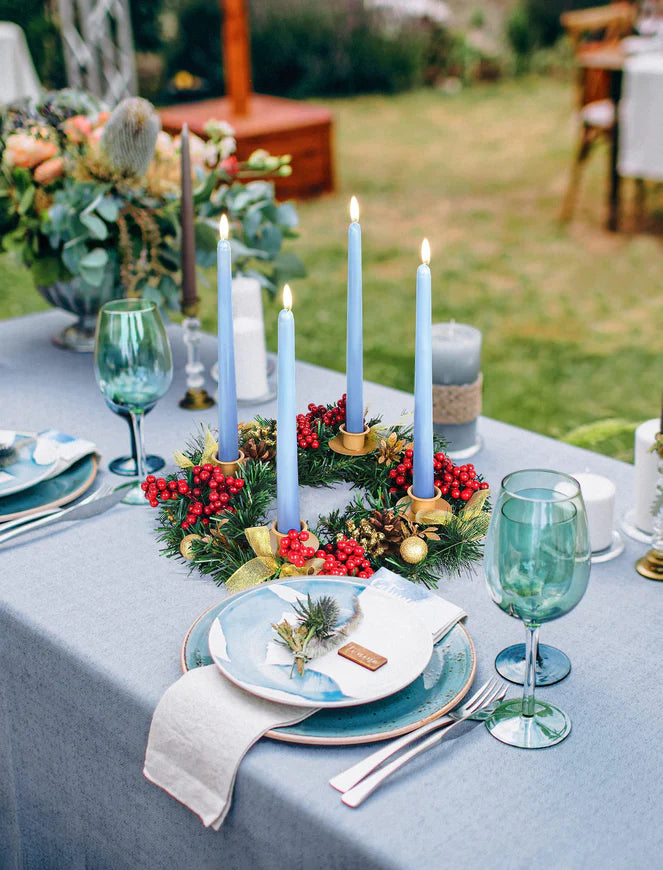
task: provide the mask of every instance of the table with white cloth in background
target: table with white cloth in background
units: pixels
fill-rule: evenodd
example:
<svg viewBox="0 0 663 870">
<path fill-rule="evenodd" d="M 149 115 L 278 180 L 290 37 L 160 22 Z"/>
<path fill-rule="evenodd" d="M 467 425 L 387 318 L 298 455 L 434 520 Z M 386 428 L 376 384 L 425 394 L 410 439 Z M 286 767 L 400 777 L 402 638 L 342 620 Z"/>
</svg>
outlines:
<svg viewBox="0 0 663 870">
<path fill-rule="evenodd" d="M 184 635 L 195 618 L 225 595 L 214 583 L 161 556 L 153 531 L 155 514 L 149 507 L 120 505 L 99 516 L 23 536 L 0 548 L 0 865 L 3 870 L 367 870 L 493 870 L 586 870 L 658 867 L 663 853 L 660 642 L 663 637 L 663 584 L 642 579 L 633 569 L 645 546 L 629 540 L 618 559 L 593 566 L 588 593 L 572 613 L 542 628 L 542 639 L 568 652 L 574 667 L 568 679 L 539 693 L 568 712 L 574 725 L 568 740 L 548 750 L 524 751 L 501 744 L 480 723 L 412 762 L 356 811 L 345 807 L 327 780 L 365 755 L 371 747 L 301 746 L 264 739 L 251 749 L 239 768 L 232 808 L 220 832 L 203 828 L 197 816 L 142 777 L 143 762 L 151 716 L 161 695 L 180 676 L 179 653 Z M 36 430 L 52 427 L 94 440 L 103 455 L 101 480 L 118 480 L 107 472 L 107 462 L 128 448 L 127 422 L 110 412 L 96 386 L 91 356 L 56 349 L 49 339 L 71 318 L 56 311 L 0 322 L 0 409 L 3 427 Z M 494 420 L 479 418 L 484 447 L 473 461 L 496 492 L 503 475 L 524 466 L 595 472 L 610 477 L 618 487 L 618 516 L 630 508 L 633 468 L 628 465 Z M 440 579 L 442 594 L 464 609 L 477 654 L 476 686 L 494 675 L 493 658 L 505 646 L 523 639 L 522 623 L 509 618 L 490 600 L 480 566 L 474 576 Z M 185 391 L 183 343 L 179 326 L 169 327 L 176 371 L 172 388 L 145 420 L 147 448 L 169 458 L 202 423 L 214 425 L 217 410 L 191 413 L 177 406 Z M 336 401 L 345 389 L 345 375 L 298 362 L 297 405 Z M 364 395 L 370 412 L 392 422 L 412 407 L 412 395 L 367 382 Z M 302 490 L 302 515 L 313 518 L 348 499 L 345 490 Z M 216 354 L 216 339 L 203 335 L 200 354 L 208 370 Z M 275 415 L 275 402 L 244 412 Z"/>
<path fill-rule="evenodd" d="M 652 52 L 626 58 L 623 73 L 622 93 L 619 110 L 619 119 L 621 127 L 618 166 L 621 176 L 663 181 L 663 51 Z"/>
<path fill-rule="evenodd" d="M 23 30 L 17 24 L 10 22 L 0 22 L 0 81 L 0 104 L 7 104 L 23 98 L 38 98 L 41 91 L 40 84 L 29 51 Z"/>
</svg>

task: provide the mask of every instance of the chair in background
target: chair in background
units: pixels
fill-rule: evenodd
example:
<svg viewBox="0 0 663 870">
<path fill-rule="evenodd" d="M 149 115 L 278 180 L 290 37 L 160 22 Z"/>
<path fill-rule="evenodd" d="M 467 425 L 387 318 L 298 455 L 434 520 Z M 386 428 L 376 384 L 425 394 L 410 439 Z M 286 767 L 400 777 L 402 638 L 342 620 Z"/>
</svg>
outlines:
<svg viewBox="0 0 663 870">
<path fill-rule="evenodd" d="M 137 87 L 134 48 L 128 0 L 58 0 L 58 4 L 68 82 L 71 87 L 82 88 L 94 94 L 105 104 L 111 107 L 124 98 L 135 95 Z"/>
<path fill-rule="evenodd" d="M 579 137 L 573 161 L 569 182 L 560 213 L 560 220 L 567 221 L 572 218 L 584 165 L 595 143 L 601 140 L 612 142 L 615 135 L 616 115 L 616 106 L 611 94 L 610 72 L 604 69 L 595 69 L 579 66 L 577 74 L 577 101 L 579 120 Z M 637 12 L 636 6 L 628 2 L 616 2 L 605 6 L 567 12 L 562 15 L 560 20 L 572 44 L 575 55 L 596 49 L 617 48 L 621 39 L 632 33 Z"/>
</svg>

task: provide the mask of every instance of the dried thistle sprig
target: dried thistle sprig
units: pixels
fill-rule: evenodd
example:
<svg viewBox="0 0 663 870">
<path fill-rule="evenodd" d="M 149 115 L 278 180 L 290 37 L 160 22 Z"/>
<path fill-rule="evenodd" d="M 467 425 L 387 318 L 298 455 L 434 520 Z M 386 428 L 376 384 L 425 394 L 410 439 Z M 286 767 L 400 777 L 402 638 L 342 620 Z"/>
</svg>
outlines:
<svg viewBox="0 0 663 870">
<path fill-rule="evenodd" d="M 333 596 L 323 596 L 313 601 L 309 593 L 306 600 L 300 600 L 292 605 L 300 623 L 294 628 L 287 619 L 272 626 L 279 636 L 278 642 L 292 650 L 294 659 L 290 677 L 296 668 L 300 677 L 304 674 L 306 663 L 338 646 L 361 619 L 361 610 L 357 597 L 353 601 L 353 612 L 349 620 L 341 626 L 336 625 L 341 611 Z"/>
</svg>

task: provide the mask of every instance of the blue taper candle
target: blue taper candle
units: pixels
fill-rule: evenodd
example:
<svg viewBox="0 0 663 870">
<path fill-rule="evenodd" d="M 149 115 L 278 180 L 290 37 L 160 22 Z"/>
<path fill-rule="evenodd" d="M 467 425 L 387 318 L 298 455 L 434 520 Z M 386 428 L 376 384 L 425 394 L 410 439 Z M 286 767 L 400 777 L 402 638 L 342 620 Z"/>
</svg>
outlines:
<svg viewBox="0 0 663 870">
<path fill-rule="evenodd" d="M 418 267 L 416 279 L 416 328 L 415 361 L 414 434 L 413 475 L 413 494 L 420 499 L 434 498 L 433 439 L 432 387 L 432 311 L 431 294 L 430 249 L 428 241 L 424 239 L 422 246 L 422 264 Z"/>
<path fill-rule="evenodd" d="M 353 195 L 350 206 L 351 222 L 348 231 L 348 270 L 347 293 L 346 394 L 346 431 L 353 433 L 360 433 L 364 431 L 363 386 L 363 328 L 362 305 L 362 239 L 359 221 L 359 209 L 357 199 Z"/>
<path fill-rule="evenodd" d="M 218 392 L 219 418 L 219 442 L 218 459 L 224 462 L 232 462 L 238 459 L 238 428 L 235 371 L 232 302 L 231 246 L 228 240 L 229 228 L 227 216 L 223 214 L 220 221 L 220 239 L 217 246 L 218 331 Z"/>
<path fill-rule="evenodd" d="M 295 325 L 292 310 L 292 295 L 289 287 L 286 283 L 283 293 L 284 308 L 280 311 L 278 319 L 278 370 L 276 467 L 277 471 L 277 530 L 281 533 L 286 533 L 292 529 L 300 530 L 300 520 L 296 418 L 295 345 Z"/>
</svg>

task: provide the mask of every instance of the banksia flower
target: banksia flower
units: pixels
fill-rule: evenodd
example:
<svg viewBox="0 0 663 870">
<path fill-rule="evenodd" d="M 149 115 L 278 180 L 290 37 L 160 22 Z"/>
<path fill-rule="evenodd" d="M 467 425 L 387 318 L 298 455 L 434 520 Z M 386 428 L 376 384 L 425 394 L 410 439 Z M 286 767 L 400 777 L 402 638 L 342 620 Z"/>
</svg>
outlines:
<svg viewBox="0 0 663 870">
<path fill-rule="evenodd" d="M 114 109 L 104 127 L 100 143 L 110 165 L 115 171 L 142 177 L 146 172 L 152 159 L 161 125 L 160 119 L 151 103 L 141 98 L 126 98 Z"/>
</svg>

